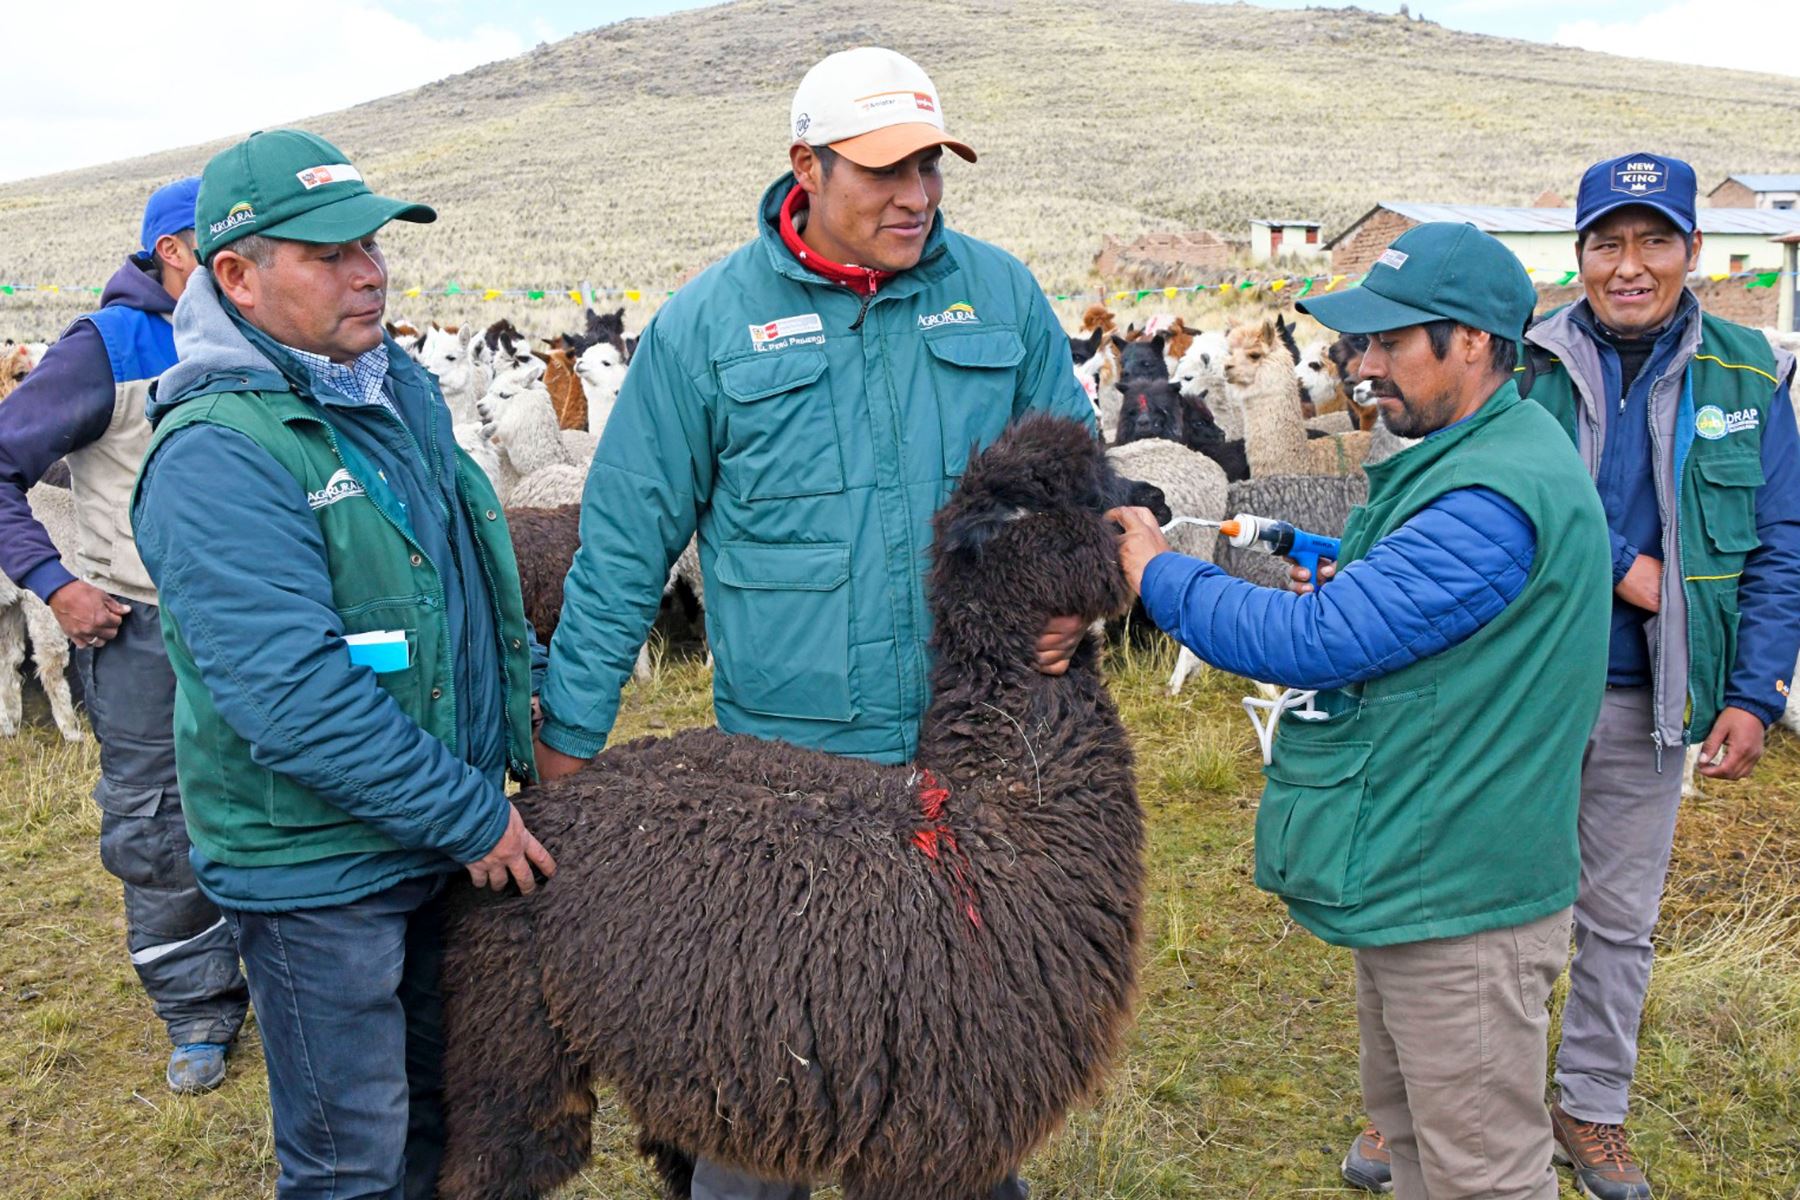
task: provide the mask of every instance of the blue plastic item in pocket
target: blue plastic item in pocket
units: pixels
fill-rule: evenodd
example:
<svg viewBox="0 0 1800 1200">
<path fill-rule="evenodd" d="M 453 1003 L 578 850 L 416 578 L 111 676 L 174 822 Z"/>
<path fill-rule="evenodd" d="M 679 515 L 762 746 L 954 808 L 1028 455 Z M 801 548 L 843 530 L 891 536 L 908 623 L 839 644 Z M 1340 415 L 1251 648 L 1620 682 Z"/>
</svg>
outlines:
<svg viewBox="0 0 1800 1200">
<path fill-rule="evenodd" d="M 405 630 L 384 630 L 345 635 L 352 664 L 366 666 L 378 674 L 401 670 L 409 666 L 409 652 Z"/>
</svg>

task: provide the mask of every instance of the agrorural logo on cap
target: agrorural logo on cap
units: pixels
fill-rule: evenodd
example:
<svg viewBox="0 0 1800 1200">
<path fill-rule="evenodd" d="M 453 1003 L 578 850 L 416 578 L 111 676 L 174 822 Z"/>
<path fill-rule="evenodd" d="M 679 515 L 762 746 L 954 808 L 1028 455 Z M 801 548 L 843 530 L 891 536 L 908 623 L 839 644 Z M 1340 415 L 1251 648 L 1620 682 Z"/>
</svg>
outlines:
<svg viewBox="0 0 1800 1200">
<path fill-rule="evenodd" d="M 242 224 L 254 221 L 256 217 L 252 205 L 247 202 L 239 202 L 232 207 L 224 220 L 209 223 L 209 233 L 216 236 L 229 231 Z"/>
<path fill-rule="evenodd" d="M 1615 166 L 1612 172 L 1612 189 L 1617 192 L 1637 196 L 1665 191 L 1667 184 L 1667 171 L 1662 163 L 1653 159 L 1630 160 Z"/>
</svg>

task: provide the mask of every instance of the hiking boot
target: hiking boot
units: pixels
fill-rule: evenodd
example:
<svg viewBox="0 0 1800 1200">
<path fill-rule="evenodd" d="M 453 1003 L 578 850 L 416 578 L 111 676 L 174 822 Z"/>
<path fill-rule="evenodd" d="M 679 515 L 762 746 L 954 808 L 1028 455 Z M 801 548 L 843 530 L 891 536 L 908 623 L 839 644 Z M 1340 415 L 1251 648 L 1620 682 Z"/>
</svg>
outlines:
<svg viewBox="0 0 1800 1200">
<path fill-rule="evenodd" d="M 1374 1125 L 1370 1125 L 1353 1142 L 1341 1164 L 1341 1174 L 1349 1184 L 1372 1192 L 1391 1193 L 1393 1189 L 1390 1155 L 1385 1138 Z"/>
<path fill-rule="evenodd" d="M 1558 1104 L 1551 1107 L 1554 1140 L 1553 1157 L 1557 1162 L 1572 1166 L 1578 1192 L 1594 1200 L 1651 1200 L 1652 1191 L 1641 1169 L 1631 1157 L 1623 1125 L 1582 1121 L 1568 1114 Z"/>
<path fill-rule="evenodd" d="M 167 1082 L 172 1091 L 179 1094 L 192 1094 L 212 1090 L 223 1082 L 226 1072 L 226 1045 L 215 1043 L 191 1043 L 177 1046 L 171 1054 L 166 1073 Z"/>
</svg>

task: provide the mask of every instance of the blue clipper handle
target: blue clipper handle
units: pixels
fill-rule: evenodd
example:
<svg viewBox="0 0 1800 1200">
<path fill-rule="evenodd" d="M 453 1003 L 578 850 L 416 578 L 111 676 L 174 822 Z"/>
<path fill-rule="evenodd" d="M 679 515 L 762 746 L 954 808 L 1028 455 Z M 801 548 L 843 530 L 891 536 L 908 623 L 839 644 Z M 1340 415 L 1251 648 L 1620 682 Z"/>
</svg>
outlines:
<svg viewBox="0 0 1800 1200">
<path fill-rule="evenodd" d="M 1315 586 L 1319 585 L 1318 570 L 1321 558 L 1336 561 L 1342 551 L 1340 539 L 1312 534 L 1291 526 L 1293 541 L 1291 547 L 1282 552 L 1306 571 Z"/>
</svg>

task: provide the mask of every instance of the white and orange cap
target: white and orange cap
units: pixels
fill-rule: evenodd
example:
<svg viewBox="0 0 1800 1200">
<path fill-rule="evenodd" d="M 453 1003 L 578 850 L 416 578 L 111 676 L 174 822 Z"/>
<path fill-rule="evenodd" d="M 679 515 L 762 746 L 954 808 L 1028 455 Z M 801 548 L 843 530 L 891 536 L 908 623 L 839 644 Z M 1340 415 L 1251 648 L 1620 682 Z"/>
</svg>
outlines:
<svg viewBox="0 0 1800 1200">
<path fill-rule="evenodd" d="M 790 129 L 793 141 L 830 147 L 861 166 L 883 168 L 930 146 L 945 146 L 969 162 L 977 161 L 975 152 L 966 144 L 947 136 L 938 92 L 923 69 L 904 55 L 880 47 L 862 47 L 832 54 L 813 66 L 802 80 L 792 101 Z"/>
</svg>

